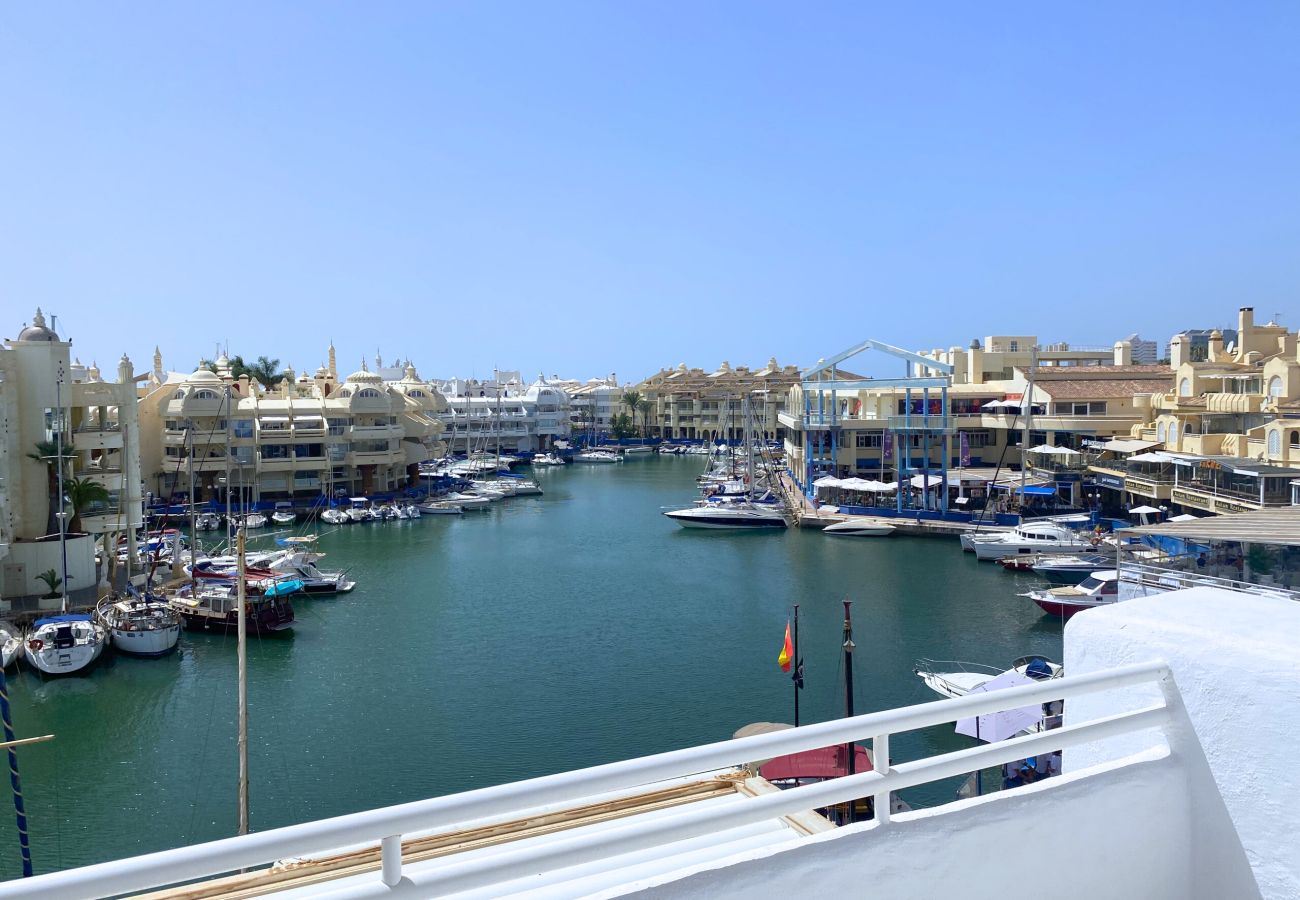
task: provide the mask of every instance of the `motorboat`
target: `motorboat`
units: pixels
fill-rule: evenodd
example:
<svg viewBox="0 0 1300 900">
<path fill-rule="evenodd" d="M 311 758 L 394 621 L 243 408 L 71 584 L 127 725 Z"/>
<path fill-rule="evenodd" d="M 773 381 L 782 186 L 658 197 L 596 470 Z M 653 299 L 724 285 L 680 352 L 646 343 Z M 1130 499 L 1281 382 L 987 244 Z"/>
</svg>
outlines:
<svg viewBox="0 0 1300 900">
<path fill-rule="evenodd" d="M 618 463 L 623 462 L 623 457 L 619 454 L 605 450 L 587 450 L 576 455 L 575 461 L 587 463 Z"/>
<path fill-rule="evenodd" d="M 160 657 L 176 649 L 181 629 L 181 617 L 166 600 L 148 593 L 141 595 L 133 588 L 129 588 L 127 597 L 110 596 L 101 601 L 96 610 L 95 618 L 106 631 L 114 648 L 130 655 L 149 657 Z"/>
<path fill-rule="evenodd" d="M 1019 524 L 1009 532 L 972 536 L 971 543 L 978 560 L 991 561 L 1010 556 L 1037 554 L 1074 554 L 1091 549 L 1094 545 L 1086 537 L 1062 524 L 1051 522 L 1033 522 Z"/>
<path fill-rule="evenodd" d="M 20 630 L 14 625 L 7 621 L 0 621 L 0 668 L 6 668 L 15 662 L 17 658 L 22 651 L 23 641 Z"/>
<path fill-rule="evenodd" d="M 179 613 L 186 628 L 190 630 L 233 632 L 237 629 L 238 615 L 237 586 L 233 584 L 203 584 L 195 591 L 191 591 L 188 585 L 168 601 L 172 608 Z M 249 634 L 268 634 L 292 629 L 295 620 L 294 611 L 287 595 L 302 588 L 287 579 L 283 587 L 274 584 L 260 594 L 249 593 L 245 599 L 246 628 Z"/>
<path fill-rule="evenodd" d="M 772 505 L 738 502 L 725 504 L 709 504 L 673 511 L 666 511 L 662 514 L 684 527 L 712 529 L 784 529 L 788 524 L 781 509 Z"/>
<path fill-rule="evenodd" d="M 24 641 L 24 657 L 32 667 L 46 674 L 70 674 L 84 669 L 100 657 L 106 642 L 106 630 L 85 613 L 64 613 L 36 620 Z"/>
<path fill-rule="evenodd" d="M 289 525 L 294 524 L 297 520 L 297 513 L 294 511 L 292 503 L 285 501 L 276 502 L 275 508 L 271 515 L 272 522 L 278 525 Z"/>
<path fill-rule="evenodd" d="M 447 501 L 427 501 L 420 504 L 416 507 L 420 515 L 459 515 L 463 514 L 462 508 L 453 502 Z"/>
<path fill-rule="evenodd" d="M 1048 614 L 1067 619 L 1083 610 L 1119 602 L 1119 580 L 1117 570 L 1095 571 L 1077 585 L 1026 592 L 1020 595 L 1030 599 Z"/>
<path fill-rule="evenodd" d="M 349 499 L 349 508 L 345 511 L 352 523 L 358 523 L 372 521 L 375 517 L 369 498 L 363 497 L 354 497 Z"/>
<path fill-rule="evenodd" d="M 318 554 L 288 553 L 265 565 L 279 577 L 301 582 L 301 591 L 308 595 L 323 595 L 347 593 L 355 588 L 356 582 L 346 577 L 346 571 L 326 572 L 319 569 L 316 565 L 314 559 Z"/>
<path fill-rule="evenodd" d="M 914 671 L 927 687 L 946 698 L 954 698 L 964 696 L 989 681 L 1004 674 L 1015 673 L 1039 680 L 1062 677 L 1063 667 L 1041 656 L 1031 655 L 1016 659 L 1007 670 L 982 664 L 961 661 L 921 659 L 916 662 Z"/>
<path fill-rule="evenodd" d="M 822 533 L 837 536 L 873 537 L 888 536 L 895 532 L 896 526 L 874 519 L 860 517 L 847 519 L 844 521 L 835 523 L 824 528 Z"/>
<path fill-rule="evenodd" d="M 630 445 L 623 448 L 624 455 L 634 456 L 652 454 L 655 448 L 649 445 Z"/>
<path fill-rule="evenodd" d="M 512 476 L 507 479 L 501 479 L 499 483 L 508 483 L 512 489 L 515 496 L 538 496 L 543 494 L 543 492 L 536 482 L 531 480 Z"/>
<path fill-rule="evenodd" d="M 321 519 L 324 523 L 335 525 L 348 524 L 352 522 L 351 517 L 344 511 L 339 509 L 332 508 L 324 510 L 321 514 Z"/>
<path fill-rule="evenodd" d="M 490 497 L 493 493 L 498 494 L 503 498 L 513 496 L 517 493 L 512 479 L 495 479 L 493 480 L 476 480 L 471 482 L 473 491 Z"/>
<path fill-rule="evenodd" d="M 564 460 L 552 453 L 539 453 L 534 455 L 531 461 L 531 465 L 544 467 L 549 466 L 561 466 L 565 465 Z"/>
<path fill-rule="evenodd" d="M 211 512 L 205 512 L 200 514 L 196 517 L 195 524 L 196 529 L 200 531 L 218 531 L 222 526 L 221 518 L 218 514 Z"/>
<path fill-rule="evenodd" d="M 488 497 L 456 492 L 451 492 L 444 497 L 445 501 L 456 505 L 465 510 L 484 509 L 489 508 L 492 499 Z"/>
<path fill-rule="evenodd" d="M 1079 555 L 1067 556 L 1056 555 L 1039 558 L 1032 564 L 1032 571 L 1054 584 L 1063 585 L 1074 585 L 1093 572 L 1113 568 L 1116 562 L 1114 554 L 1088 553 Z"/>
<path fill-rule="evenodd" d="M 244 528 L 249 529 L 259 529 L 266 526 L 267 520 L 264 514 L 260 512 L 255 512 L 245 515 L 242 522 Z"/>
</svg>

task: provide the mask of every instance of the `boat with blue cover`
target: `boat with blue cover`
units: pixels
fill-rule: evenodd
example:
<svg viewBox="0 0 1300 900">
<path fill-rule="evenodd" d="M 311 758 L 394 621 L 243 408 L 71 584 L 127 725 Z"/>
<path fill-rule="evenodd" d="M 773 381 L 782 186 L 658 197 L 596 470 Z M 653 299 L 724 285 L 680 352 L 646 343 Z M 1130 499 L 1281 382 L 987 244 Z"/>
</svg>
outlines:
<svg viewBox="0 0 1300 900">
<path fill-rule="evenodd" d="M 95 622 L 90 615 L 79 613 L 65 613 L 36 620 L 27 635 L 24 644 L 24 652 L 27 662 L 39 671 L 48 674 L 70 674 L 86 668 L 100 656 L 104 647 L 106 635 L 104 628 Z"/>
</svg>

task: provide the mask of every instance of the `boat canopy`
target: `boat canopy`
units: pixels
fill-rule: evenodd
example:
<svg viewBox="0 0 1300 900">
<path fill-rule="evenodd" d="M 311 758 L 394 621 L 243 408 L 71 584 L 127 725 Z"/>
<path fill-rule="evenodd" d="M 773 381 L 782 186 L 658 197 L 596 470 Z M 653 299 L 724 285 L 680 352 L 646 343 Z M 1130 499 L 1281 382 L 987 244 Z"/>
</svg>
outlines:
<svg viewBox="0 0 1300 900">
<path fill-rule="evenodd" d="M 997 489 L 1008 490 L 1030 496 L 1050 496 L 1056 494 L 1056 488 L 1045 485 L 1029 485 L 1021 486 L 1017 484 L 1000 483 L 996 483 L 992 486 Z"/>
<path fill-rule="evenodd" d="M 92 617 L 88 614 L 74 613 L 51 616 L 39 619 L 34 622 L 34 627 L 39 627 L 43 625 L 50 624 L 82 622 L 90 622 Z"/>
<path fill-rule="evenodd" d="M 305 588 L 305 583 L 299 579 L 286 579 L 274 583 L 266 588 L 263 592 L 263 596 L 270 597 L 281 597 L 301 591 Z"/>
</svg>

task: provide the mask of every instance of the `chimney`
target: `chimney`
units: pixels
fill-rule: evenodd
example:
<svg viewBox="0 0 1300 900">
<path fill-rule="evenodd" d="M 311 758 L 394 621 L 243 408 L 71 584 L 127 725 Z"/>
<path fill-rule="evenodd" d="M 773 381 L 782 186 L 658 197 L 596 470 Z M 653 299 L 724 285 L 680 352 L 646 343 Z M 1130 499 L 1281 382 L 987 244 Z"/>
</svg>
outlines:
<svg viewBox="0 0 1300 900">
<path fill-rule="evenodd" d="M 1224 351 L 1223 335 L 1220 330 L 1214 329 L 1209 336 L 1207 344 L 1207 360 L 1213 362 L 1218 362 L 1227 361 Z"/>
<path fill-rule="evenodd" d="M 1171 339 L 1170 346 L 1170 363 L 1171 369 L 1176 370 L 1180 368 L 1184 363 L 1189 362 L 1188 345 L 1188 338 L 1182 333 L 1176 335 Z"/>
<path fill-rule="evenodd" d="M 1127 366 L 1132 365 L 1132 344 L 1127 340 L 1122 340 L 1114 343 L 1114 355 L 1113 360 L 1115 366 Z"/>
</svg>

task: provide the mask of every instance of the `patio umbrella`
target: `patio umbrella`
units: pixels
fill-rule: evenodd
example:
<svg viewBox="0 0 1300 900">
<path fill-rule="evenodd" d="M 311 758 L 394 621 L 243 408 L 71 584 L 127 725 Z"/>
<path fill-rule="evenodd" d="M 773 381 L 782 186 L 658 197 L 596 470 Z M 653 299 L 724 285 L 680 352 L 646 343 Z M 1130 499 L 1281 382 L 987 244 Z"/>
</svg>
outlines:
<svg viewBox="0 0 1300 900">
<path fill-rule="evenodd" d="M 1011 737 L 1022 731 L 1034 729 L 1042 719 L 1042 704 L 1033 704 L 1026 706 L 959 720 L 956 724 L 956 733 L 973 737 L 986 742 L 998 742 Z M 1021 672 L 1009 671 L 995 677 L 972 689 L 969 694 L 988 692 L 1021 685 L 1039 683 Z"/>
<path fill-rule="evenodd" d="M 828 475 L 817 479 L 813 483 L 814 487 L 838 487 L 841 483 L 840 479 Z"/>
<path fill-rule="evenodd" d="M 1169 519 L 1168 522 L 1177 522 L 1194 521 L 1201 517 L 1189 514 L 1180 514 Z"/>
<path fill-rule="evenodd" d="M 1162 510 L 1146 505 L 1130 508 L 1129 511 L 1131 514 L 1142 515 L 1158 514 Z"/>
</svg>

